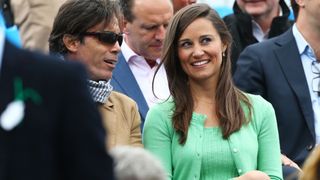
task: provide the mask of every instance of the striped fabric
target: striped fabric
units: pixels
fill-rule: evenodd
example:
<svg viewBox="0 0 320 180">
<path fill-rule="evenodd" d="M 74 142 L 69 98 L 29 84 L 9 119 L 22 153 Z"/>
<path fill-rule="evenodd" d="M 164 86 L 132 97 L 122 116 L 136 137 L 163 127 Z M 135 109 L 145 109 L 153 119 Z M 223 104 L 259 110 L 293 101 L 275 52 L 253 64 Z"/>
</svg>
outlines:
<svg viewBox="0 0 320 180">
<path fill-rule="evenodd" d="M 109 96 L 113 88 L 110 83 L 110 79 L 109 81 L 96 81 L 88 80 L 89 90 L 94 101 L 95 102 L 104 103 L 105 101 Z"/>
</svg>

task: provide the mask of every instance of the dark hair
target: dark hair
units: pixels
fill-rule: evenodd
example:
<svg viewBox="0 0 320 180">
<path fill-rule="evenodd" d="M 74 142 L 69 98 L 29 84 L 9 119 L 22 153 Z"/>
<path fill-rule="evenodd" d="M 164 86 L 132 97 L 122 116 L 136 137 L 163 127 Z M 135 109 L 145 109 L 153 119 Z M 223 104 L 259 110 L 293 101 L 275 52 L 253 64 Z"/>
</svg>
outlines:
<svg viewBox="0 0 320 180">
<path fill-rule="evenodd" d="M 248 108 L 251 115 L 251 105 L 248 98 L 239 90 L 234 86 L 231 74 L 231 69 L 230 50 L 232 38 L 226 26 L 215 10 L 205 4 L 197 3 L 185 7 L 176 13 L 168 26 L 162 52 L 162 63 L 164 64 L 168 78 L 169 89 L 174 101 L 175 107 L 172 119 L 173 126 L 180 136 L 179 143 L 183 145 L 186 141 L 188 130 L 192 116 L 194 105 L 190 89 L 188 85 L 188 77 L 182 68 L 177 54 L 178 48 L 178 40 L 186 28 L 195 20 L 201 18 L 205 18 L 212 22 L 222 41 L 227 47 L 225 54 L 223 57 L 218 80 L 215 98 L 216 98 L 217 109 L 216 111 L 219 118 L 223 136 L 224 139 L 228 138 L 232 133 L 240 129 L 243 124 L 249 122 L 250 116 L 248 121 L 247 121 L 243 110 L 240 104 L 244 103 Z"/>
<path fill-rule="evenodd" d="M 131 22 L 135 19 L 135 17 L 132 11 L 134 2 L 134 0 L 120 0 L 120 4 L 122 11 L 123 14 L 126 21 Z"/>
<path fill-rule="evenodd" d="M 119 0 L 110 0 L 110 7 L 109 9 L 114 12 L 114 16 L 116 16 L 116 19 L 117 17 L 119 24 L 121 32 L 123 28 L 123 24 L 124 16 L 123 11 Z"/>
<path fill-rule="evenodd" d="M 295 20 L 297 19 L 299 12 L 299 6 L 296 2 L 296 0 L 291 0 L 291 6 L 294 14 Z"/>
<path fill-rule="evenodd" d="M 98 24 L 103 22 L 107 24 L 111 22 L 113 18 L 121 17 L 119 16 L 120 10 L 117 6 L 116 2 L 113 2 L 113 0 L 67 0 L 60 8 L 56 17 L 54 21 L 52 31 L 49 38 L 49 47 L 50 53 L 56 53 L 64 55 L 68 53 L 68 50 L 65 46 L 63 42 L 63 36 L 67 34 L 72 36 L 82 42 L 83 38 L 79 35 L 85 32 L 89 29 Z"/>
</svg>

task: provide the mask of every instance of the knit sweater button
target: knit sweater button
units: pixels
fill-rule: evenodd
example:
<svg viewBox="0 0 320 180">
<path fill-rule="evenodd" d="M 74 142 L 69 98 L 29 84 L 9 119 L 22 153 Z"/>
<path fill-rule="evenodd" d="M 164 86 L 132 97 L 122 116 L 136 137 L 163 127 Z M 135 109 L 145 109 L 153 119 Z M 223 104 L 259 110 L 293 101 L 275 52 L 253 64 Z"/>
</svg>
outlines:
<svg viewBox="0 0 320 180">
<path fill-rule="evenodd" d="M 233 152 L 236 153 L 238 152 L 238 149 L 237 148 L 233 148 Z"/>
</svg>

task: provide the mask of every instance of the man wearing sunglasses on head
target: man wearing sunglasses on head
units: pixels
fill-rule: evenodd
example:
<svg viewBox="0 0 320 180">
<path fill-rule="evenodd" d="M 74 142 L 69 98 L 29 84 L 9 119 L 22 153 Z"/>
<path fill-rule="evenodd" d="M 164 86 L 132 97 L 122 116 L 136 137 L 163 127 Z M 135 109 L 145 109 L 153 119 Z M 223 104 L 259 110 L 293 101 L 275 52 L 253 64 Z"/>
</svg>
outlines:
<svg viewBox="0 0 320 180">
<path fill-rule="evenodd" d="M 169 96 L 169 91 L 165 69 L 161 66 L 155 78 L 154 88 L 152 85 L 154 74 L 159 64 L 163 41 L 168 23 L 173 15 L 173 8 L 171 0 L 120 0 L 120 2 L 124 16 L 124 41 L 122 45 L 118 63 L 114 71 L 111 83 L 116 91 L 122 92 L 132 98 L 137 102 L 142 121 L 143 123 L 149 108 L 159 101 L 167 99 Z"/>
<path fill-rule="evenodd" d="M 109 84 L 112 76 L 112 72 L 116 65 L 117 61 L 117 56 L 120 50 L 120 46 L 122 43 L 122 36 L 119 25 L 122 17 L 120 7 L 116 1 L 110 0 L 67 0 L 60 8 L 54 22 L 52 31 L 49 40 L 49 46 L 50 53 L 57 55 L 64 59 L 68 59 L 82 62 L 87 68 L 89 76 L 88 85 L 93 99 L 97 104 L 102 115 L 104 125 L 108 133 L 108 138 L 107 145 L 108 149 L 118 145 L 123 145 L 142 146 L 141 141 L 141 133 L 140 126 L 141 122 L 136 103 L 131 99 L 123 94 L 112 91 L 113 87 Z"/>
</svg>

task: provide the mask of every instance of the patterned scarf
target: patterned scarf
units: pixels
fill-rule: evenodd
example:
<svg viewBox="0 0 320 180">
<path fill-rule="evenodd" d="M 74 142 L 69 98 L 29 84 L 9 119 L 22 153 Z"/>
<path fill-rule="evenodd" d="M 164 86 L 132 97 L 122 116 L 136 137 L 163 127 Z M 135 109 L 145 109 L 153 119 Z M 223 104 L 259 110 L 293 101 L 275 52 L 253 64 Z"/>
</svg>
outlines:
<svg viewBox="0 0 320 180">
<path fill-rule="evenodd" d="M 98 102 L 103 104 L 107 98 L 108 98 L 111 93 L 111 92 L 113 89 L 112 85 L 110 83 L 111 80 L 105 81 L 98 81 L 98 82 L 91 80 L 86 81 L 88 82 L 89 90 L 94 102 Z M 50 54 L 62 60 L 65 60 L 64 56 L 60 53 L 52 53 Z"/>
<path fill-rule="evenodd" d="M 113 88 L 111 84 L 110 83 L 111 80 L 107 81 L 101 81 L 95 82 L 97 81 L 88 80 L 88 82 L 89 90 L 94 101 L 95 102 L 104 103 L 105 101 L 109 96 Z"/>
</svg>

